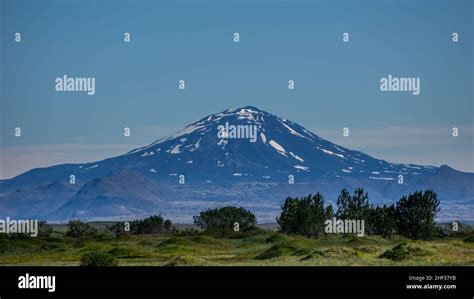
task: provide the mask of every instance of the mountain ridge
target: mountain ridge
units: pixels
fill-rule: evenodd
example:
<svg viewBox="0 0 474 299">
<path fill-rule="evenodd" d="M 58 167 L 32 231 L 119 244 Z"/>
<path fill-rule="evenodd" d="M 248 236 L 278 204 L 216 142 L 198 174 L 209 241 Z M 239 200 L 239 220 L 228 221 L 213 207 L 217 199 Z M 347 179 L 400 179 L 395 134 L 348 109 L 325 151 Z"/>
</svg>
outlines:
<svg viewBox="0 0 474 299">
<path fill-rule="evenodd" d="M 33 169 L 9 180 L 0 181 L 0 208 L 15 217 L 32 216 L 55 221 L 66 221 L 72 218 L 100 220 L 139 217 L 161 212 L 171 218 L 190 221 L 192 214 L 202 209 L 231 202 L 245 206 L 254 206 L 261 219 L 273 219 L 281 202 L 286 196 L 321 191 L 334 200 L 342 188 L 364 187 L 379 202 L 393 202 L 398 197 L 422 188 L 435 189 L 445 203 L 454 203 L 462 209 L 461 215 L 474 215 L 473 206 L 463 206 L 462 201 L 474 199 L 474 174 L 458 171 L 446 165 L 440 167 L 393 163 L 333 143 L 322 138 L 294 122 L 271 114 L 252 106 L 247 106 L 208 115 L 176 132 L 161 138 L 150 144 L 130 151 L 125 154 L 90 163 L 64 164 L 43 168 Z M 232 125 L 243 133 L 255 129 L 257 135 L 254 143 L 248 138 L 230 138 L 228 132 L 221 133 L 223 124 Z M 76 176 L 76 185 L 65 185 L 71 174 Z M 32 211 L 31 202 L 45 211 Z M 39 188 L 49 183 L 53 185 L 40 192 Z M 446 215 L 459 215 L 448 211 Z M 291 176 L 295 184 L 289 184 Z M 401 174 L 403 182 L 399 183 Z"/>
</svg>

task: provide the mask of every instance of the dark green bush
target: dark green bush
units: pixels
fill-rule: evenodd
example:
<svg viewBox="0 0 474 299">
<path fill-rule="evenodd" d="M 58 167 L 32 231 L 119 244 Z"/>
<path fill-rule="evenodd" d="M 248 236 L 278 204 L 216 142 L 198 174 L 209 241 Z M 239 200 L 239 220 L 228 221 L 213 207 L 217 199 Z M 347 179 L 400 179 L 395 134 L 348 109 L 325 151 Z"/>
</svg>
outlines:
<svg viewBox="0 0 474 299">
<path fill-rule="evenodd" d="M 118 260 L 112 255 L 105 252 L 99 251 L 95 251 L 93 252 L 87 253 L 81 256 L 81 258 L 80 262 L 81 266 L 97 266 L 101 267 L 106 266 L 114 266 L 118 265 Z"/>
<path fill-rule="evenodd" d="M 136 220 L 129 222 L 130 234 L 168 234 L 173 232 L 174 228 L 171 221 L 168 219 L 165 220 L 160 214 L 156 216 L 152 216 L 141 220 Z M 117 236 L 126 234 L 125 228 L 126 226 L 126 222 L 118 222 L 107 226 L 106 230 L 116 235 Z"/>
<path fill-rule="evenodd" d="M 94 227 L 87 223 L 82 222 L 78 220 L 70 220 L 68 224 L 68 229 L 66 233 L 66 235 L 71 237 L 78 238 L 94 235 L 97 231 Z"/>
<path fill-rule="evenodd" d="M 430 190 L 423 191 L 425 192 L 419 191 L 415 192 L 407 197 L 402 197 L 396 204 L 396 222 L 398 234 L 399 233 L 411 239 L 431 239 L 436 236 L 437 230 L 435 220 L 436 215 L 439 211 L 439 200 L 436 193 Z"/>
<path fill-rule="evenodd" d="M 47 238 L 50 237 L 53 231 L 53 228 L 49 225 L 48 225 L 46 221 L 39 221 L 38 224 L 38 237 L 43 237 Z"/>
<path fill-rule="evenodd" d="M 396 227 L 396 213 L 394 205 L 390 206 L 383 206 L 371 207 L 370 211 L 369 222 L 369 229 L 371 234 L 380 235 L 384 238 L 391 237 L 395 231 Z"/>
<path fill-rule="evenodd" d="M 194 221 L 194 224 L 205 230 L 209 230 L 218 229 L 224 234 L 229 231 L 232 231 L 235 223 L 237 222 L 239 225 L 239 230 L 244 231 L 249 229 L 255 227 L 256 223 L 256 218 L 254 214 L 247 210 L 241 207 L 226 206 L 221 208 L 214 209 L 210 209 L 204 212 L 201 212 L 200 215 L 193 217 Z"/>
<path fill-rule="evenodd" d="M 318 237 L 324 233 L 325 221 L 333 216 L 332 206 L 324 207 L 324 201 L 323 196 L 319 193 L 312 196 L 311 194 L 302 198 L 296 198 L 288 197 L 281 207 L 282 211 L 279 217 L 277 218 L 277 222 L 282 232 L 289 234 L 293 234 L 302 235 L 308 237 Z"/>
</svg>

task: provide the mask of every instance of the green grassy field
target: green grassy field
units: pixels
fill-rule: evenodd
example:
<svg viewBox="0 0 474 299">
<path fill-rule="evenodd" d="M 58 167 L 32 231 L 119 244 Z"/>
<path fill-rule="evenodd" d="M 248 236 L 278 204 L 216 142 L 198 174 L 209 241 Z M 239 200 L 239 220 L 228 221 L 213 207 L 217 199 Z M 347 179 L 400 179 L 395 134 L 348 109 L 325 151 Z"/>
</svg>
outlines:
<svg viewBox="0 0 474 299">
<path fill-rule="evenodd" d="M 81 256 L 86 253 L 94 251 L 103 251 L 117 258 L 119 266 L 189 266 L 200 265 L 233 266 L 284 266 L 381 265 L 474 265 L 474 242 L 468 242 L 465 233 L 454 237 L 446 237 L 428 241 L 412 241 L 399 236 L 393 236 L 387 239 L 377 236 L 358 237 L 354 236 L 330 235 L 314 240 L 299 236 L 290 236 L 280 233 L 256 228 L 246 232 L 232 232 L 225 235 L 218 233 L 198 233 L 186 236 L 137 235 L 116 237 L 112 235 L 103 233 L 82 239 L 67 238 L 61 230 L 56 230 L 52 238 L 8 238 L 0 235 L 0 265 L 79 265 Z"/>
</svg>

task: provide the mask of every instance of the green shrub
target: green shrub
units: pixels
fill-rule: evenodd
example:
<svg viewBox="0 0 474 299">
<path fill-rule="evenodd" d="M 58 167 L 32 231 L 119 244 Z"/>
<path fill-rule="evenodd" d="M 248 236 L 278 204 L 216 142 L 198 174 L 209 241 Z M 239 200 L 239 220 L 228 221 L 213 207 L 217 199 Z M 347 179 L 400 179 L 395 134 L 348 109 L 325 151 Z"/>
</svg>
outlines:
<svg viewBox="0 0 474 299">
<path fill-rule="evenodd" d="M 407 197 L 403 197 L 396 203 L 396 211 L 397 231 L 402 235 L 415 240 L 422 239 L 432 239 L 436 234 L 437 230 L 435 220 L 436 214 L 440 211 L 439 206 L 440 201 L 439 200 L 436 193 L 430 190 L 423 191 L 425 192 L 419 191 L 415 192 Z"/>
<path fill-rule="evenodd" d="M 394 205 L 390 206 L 383 206 L 371 207 L 369 215 L 369 231 L 371 234 L 380 235 L 384 238 L 391 237 L 395 231 L 396 227 L 396 211 Z"/>
<path fill-rule="evenodd" d="M 296 198 L 288 197 L 281 207 L 282 211 L 279 217 L 276 219 L 281 231 L 288 234 L 293 234 L 302 235 L 308 237 L 318 237 L 324 233 L 325 221 L 333 215 L 333 210 L 331 205 L 324 207 L 324 201 L 323 196 L 319 193 L 313 195 L 310 194 L 302 198 Z"/>
<path fill-rule="evenodd" d="M 108 225 L 106 225 L 105 230 L 106 231 L 111 233 L 116 236 L 120 236 L 125 234 L 125 222 L 118 222 Z"/>
<path fill-rule="evenodd" d="M 130 234 L 168 234 L 173 232 L 174 228 L 171 221 L 168 219 L 165 220 L 161 215 L 156 215 L 158 216 L 153 216 L 139 220 L 135 220 L 128 223 L 129 231 Z M 106 231 L 113 233 L 116 236 L 124 235 L 128 232 L 125 230 L 126 226 L 126 222 L 117 222 L 113 224 L 106 226 Z"/>
<path fill-rule="evenodd" d="M 87 223 L 82 222 L 78 220 L 70 220 L 68 224 L 68 230 L 66 233 L 66 235 L 71 237 L 78 238 L 94 235 L 97 231 L 94 227 Z"/>
<path fill-rule="evenodd" d="M 53 231 L 53 228 L 49 225 L 48 225 L 46 221 L 39 221 L 38 224 L 38 237 L 42 237 L 46 238 L 50 237 Z"/>
<path fill-rule="evenodd" d="M 354 192 L 354 194 L 352 197 L 346 189 L 341 190 L 341 194 L 338 196 L 337 203 L 337 210 L 336 217 L 340 219 L 361 220 L 367 220 L 370 214 L 370 210 L 368 194 L 361 188 L 357 188 Z"/>
<path fill-rule="evenodd" d="M 256 218 L 254 214 L 247 210 L 241 207 L 226 206 L 221 208 L 215 209 L 210 209 L 204 212 L 202 212 L 197 216 L 193 216 L 194 224 L 205 230 L 220 230 L 224 234 L 229 231 L 233 231 L 234 226 L 235 222 L 239 224 L 239 230 L 244 231 L 256 226 Z"/>
<path fill-rule="evenodd" d="M 81 256 L 81 258 L 80 262 L 81 266 L 97 266 L 101 267 L 106 266 L 114 266 L 118 265 L 118 260 L 112 255 L 105 252 L 99 251 L 95 251 L 93 252 L 87 253 Z"/>
</svg>

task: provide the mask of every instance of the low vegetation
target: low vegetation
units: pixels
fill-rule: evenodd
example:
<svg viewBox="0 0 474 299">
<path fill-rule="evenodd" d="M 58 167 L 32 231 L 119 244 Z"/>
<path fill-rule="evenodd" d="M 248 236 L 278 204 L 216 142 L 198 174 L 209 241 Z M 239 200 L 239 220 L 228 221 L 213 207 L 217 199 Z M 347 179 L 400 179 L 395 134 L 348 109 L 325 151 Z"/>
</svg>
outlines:
<svg viewBox="0 0 474 299">
<path fill-rule="evenodd" d="M 121 265 L 152 265 L 156 266 L 201 265 L 281 266 L 344 265 L 469 265 L 474 266 L 474 243 L 464 241 L 468 238 L 474 238 L 474 233 L 456 234 L 430 240 L 411 240 L 398 234 L 388 238 L 373 235 L 361 237 L 350 237 L 342 235 L 325 235 L 318 238 L 310 238 L 254 228 L 245 232 L 229 232 L 224 235 L 219 232 L 208 232 L 202 231 L 193 235 L 171 235 L 159 234 L 115 236 L 109 233 L 102 231 L 78 240 L 55 230 L 51 237 L 23 238 L 12 238 L 0 237 L 0 265 L 83 265 L 94 266 Z"/>
<path fill-rule="evenodd" d="M 83 266 L 114 266 L 118 264 L 118 261 L 114 256 L 102 251 L 92 251 L 94 252 L 87 253 L 81 256 L 80 265 Z"/>
<path fill-rule="evenodd" d="M 411 245 L 406 242 L 404 242 L 397 245 L 391 249 L 384 252 L 380 257 L 381 258 L 385 258 L 397 261 L 409 259 L 411 257 L 415 257 L 427 255 L 429 254 L 429 251 L 423 249 L 417 246 Z"/>
<path fill-rule="evenodd" d="M 75 220 L 69 222 L 67 226 L 51 226 L 44 222 L 40 224 L 40 234 L 35 239 L 25 235 L 0 235 L 0 265 L 67 265 L 100 266 L 131 265 L 176 266 L 211 265 L 270 266 L 369 265 L 474 265 L 474 232 L 470 226 L 459 223 L 459 231 L 453 231 L 450 224 L 436 224 L 434 220 L 439 208 L 436 193 L 429 191 L 412 193 L 391 206 L 371 206 L 367 194 L 360 188 L 351 195 L 343 189 L 337 201 L 337 212 L 329 205 L 325 205 L 323 196 L 319 193 L 301 198 L 288 197 L 282 206 L 282 212 L 277 219 L 279 231 L 264 230 L 258 227 L 253 213 L 240 207 L 225 207 L 204 211 L 194 217 L 195 226 L 175 227 L 170 221 L 158 216 L 127 222 L 105 223 L 86 223 Z M 352 234 L 325 233 L 325 220 L 333 217 L 340 219 L 361 219 L 367 222 L 366 233 L 362 238 Z"/>
</svg>

